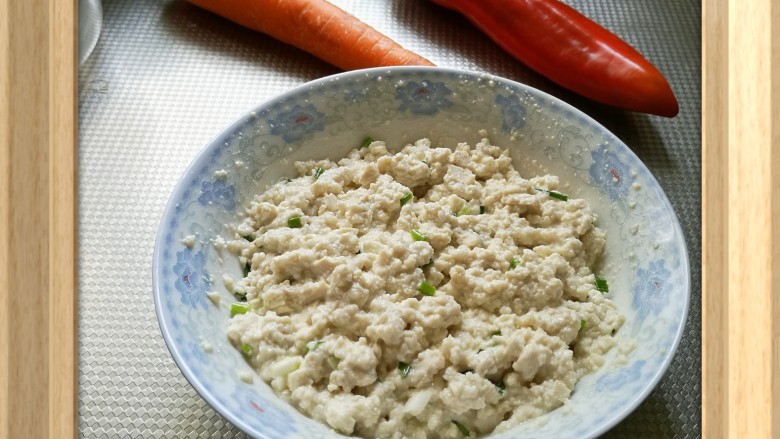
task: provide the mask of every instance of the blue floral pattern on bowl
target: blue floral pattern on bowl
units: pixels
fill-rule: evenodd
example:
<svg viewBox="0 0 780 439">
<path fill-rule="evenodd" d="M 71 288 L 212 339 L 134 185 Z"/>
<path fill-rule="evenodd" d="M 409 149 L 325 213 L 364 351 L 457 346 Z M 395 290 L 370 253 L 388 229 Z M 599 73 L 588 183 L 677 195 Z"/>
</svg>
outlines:
<svg viewBox="0 0 780 439">
<path fill-rule="evenodd" d="M 193 252 L 192 249 L 186 248 L 176 253 L 177 261 L 172 267 L 173 273 L 177 276 L 174 283 L 175 288 L 181 293 L 181 302 L 194 307 L 200 303 L 205 305 L 203 296 L 210 286 L 209 273 L 204 269 L 205 259 L 202 252 Z"/>
<path fill-rule="evenodd" d="M 293 143 L 301 140 L 315 132 L 324 130 L 324 114 L 317 110 L 312 104 L 302 106 L 298 104 L 289 111 L 284 111 L 269 119 L 268 123 L 271 128 L 271 134 L 281 136 L 285 142 Z"/>
<path fill-rule="evenodd" d="M 618 342 L 634 343 L 637 347 L 621 359 L 615 349 L 609 354 L 603 367 L 579 381 L 568 405 L 525 423 L 521 428 L 491 435 L 495 439 L 529 439 L 594 438 L 624 418 L 649 394 L 670 362 L 685 326 L 690 290 L 689 269 L 684 239 L 671 205 L 651 173 L 626 145 L 590 118 L 557 99 L 521 84 L 484 74 L 425 67 L 394 67 L 344 73 L 315 81 L 265 103 L 230 126 L 201 152 L 176 186 L 163 213 L 154 252 L 153 271 L 154 301 L 161 330 L 172 356 L 188 381 L 213 408 L 242 430 L 257 439 L 343 437 L 303 415 L 275 395 L 257 376 L 249 385 L 239 377 L 253 372 L 239 351 L 229 344 L 225 335 L 232 295 L 218 279 L 224 276 L 241 277 L 239 261 L 213 244 L 218 237 L 229 239 L 233 232 L 224 225 L 236 222 L 240 206 L 269 184 L 294 174 L 294 161 L 342 157 L 369 135 L 396 148 L 425 136 L 435 144 L 452 147 L 461 141 L 477 143 L 486 133 L 493 143 L 507 148 L 518 166 L 533 161 L 566 182 L 568 195 L 587 199 L 598 216 L 600 227 L 608 233 L 606 253 L 612 268 L 600 274 L 609 278 L 610 295 L 627 320 L 617 334 Z M 205 297 L 208 292 L 221 294 L 221 305 L 215 305 Z M 180 241 L 191 234 L 197 237 L 194 247 L 188 247 Z M 225 178 L 215 178 L 218 170 L 230 170 Z M 208 354 L 202 347 L 210 343 L 214 349 Z"/>
<path fill-rule="evenodd" d="M 442 82 L 423 81 L 419 82 L 411 81 L 397 88 L 395 97 L 400 103 L 399 109 L 402 113 L 407 110 L 417 115 L 434 115 L 440 110 L 454 105 L 448 98 L 453 92 Z"/>
<path fill-rule="evenodd" d="M 646 267 L 639 268 L 637 271 L 637 282 L 634 293 L 633 304 L 638 313 L 638 320 L 643 320 L 650 315 L 656 315 L 662 310 L 669 298 L 671 287 L 669 280 L 671 273 L 665 266 L 665 259 L 650 261 Z"/>
<path fill-rule="evenodd" d="M 590 167 L 589 171 L 594 183 L 607 193 L 612 201 L 616 201 L 621 198 L 625 198 L 629 192 L 629 169 L 620 159 L 615 152 L 608 150 L 605 146 L 601 146 L 596 150 L 591 153 L 593 162 Z"/>
<path fill-rule="evenodd" d="M 223 208 L 231 212 L 235 207 L 235 189 L 232 185 L 228 185 L 225 181 L 221 179 L 210 181 L 203 181 L 201 188 L 201 193 L 198 199 L 199 203 L 204 206 L 213 206 L 217 208 Z"/>
<path fill-rule="evenodd" d="M 505 95 L 496 95 L 495 101 L 501 109 L 503 115 L 502 128 L 505 132 L 510 133 L 516 130 L 522 129 L 525 124 L 525 119 L 527 114 L 527 110 L 520 101 L 519 97 L 516 95 L 503 96 Z"/>
<path fill-rule="evenodd" d="M 631 367 L 625 368 L 615 373 L 602 376 L 598 381 L 596 385 L 600 391 L 616 391 L 630 383 L 638 381 L 641 377 L 641 371 L 646 362 L 645 360 L 640 360 L 633 363 Z"/>
</svg>

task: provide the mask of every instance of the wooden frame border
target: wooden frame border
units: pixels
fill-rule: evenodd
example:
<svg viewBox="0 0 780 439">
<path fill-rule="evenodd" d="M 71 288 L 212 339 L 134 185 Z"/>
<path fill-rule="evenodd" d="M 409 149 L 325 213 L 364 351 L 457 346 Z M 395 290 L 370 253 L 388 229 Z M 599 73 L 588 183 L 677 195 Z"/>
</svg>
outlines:
<svg viewBox="0 0 780 439">
<path fill-rule="evenodd" d="M 16 438 L 77 437 L 77 432 L 77 224 L 77 103 L 76 98 L 77 2 L 65 0 L 0 0 L 0 195 L 0 376 L 0 437 Z"/>
<path fill-rule="evenodd" d="M 77 219 L 76 0 L 0 0 L 0 233 L 0 438 L 77 437 L 77 344 L 76 305 Z M 772 240 L 780 231 L 780 169 L 774 148 L 780 146 L 780 4 L 774 0 L 703 0 L 703 255 L 703 393 L 702 430 L 705 438 L 766 438 L 780 435 L 780 322 L 780 300 L 773 299 L 773 292 L 780 289 L 779 249 Z"/>
</svg>

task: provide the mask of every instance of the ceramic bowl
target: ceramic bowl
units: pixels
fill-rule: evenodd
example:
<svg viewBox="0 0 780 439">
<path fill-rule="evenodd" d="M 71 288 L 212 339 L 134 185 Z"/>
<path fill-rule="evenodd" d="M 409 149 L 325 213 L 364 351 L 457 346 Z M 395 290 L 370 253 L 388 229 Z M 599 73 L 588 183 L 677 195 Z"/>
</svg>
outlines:
<svg viewBox="0 0 780 439">
<path fill-rule="evenodd" d="M 678 345 L 686 321 L 690 292 L 689 266 L 684 238 L 672 206 L 650 171 L 624 143 L 588 116 L 558 99 L 519 83 L 485 74 L 440 68 L 398 67 L 347 72 L 307 83 L 264 103 L 228 127 L 204 148 L 178 182 L 164 211 L 156 240 L 153 265 L 153 292 L 159 324 L 172 357 L 192 386 L 213 408 L 247 434 L 261 439 L 343 437 L 304 415 L 280 399 L 257 376 L 251 385 L 238 378 L 240 373 L 254 373 L 238 351 L 230 345 L 225 334 L 232 297 L 225 289 L 222 275 L 242 276 L 237 259 L 212 245 L 217 236 L 229 237 L 226 225 L 234 222 L 252 196 L 280 179 L 294 175 L 293 162 L 303 159 L 341 158 L 368 136 L 384 141 L 394 149 L 426 136 L 437 146 L 453 146 L 462 140 L 474 144 L 486 134 L 493 143 L 509 149 L 516 167 L 526 178 L 543 172 L 560 176 L 565 193 L 587 199 L 598 216 L 598 226 L 608 232 L 603 275 L 609 279 L 611 296 L 627 320 L 616 336 L 621 346 L 634 349 L 612 349 L 602 368 L 580 380 L 566 405 L 508 432 L 491 435 L 495 438 L 592 438 L 606 431 L 628 415 L 649 394 L 665 372 Z M 223 295 L 221 307 L 213 305 L 205 295 L 213 290 Z M 196 238 L 190 247 L 181 240 L 190 235 Z"/>
</svg>

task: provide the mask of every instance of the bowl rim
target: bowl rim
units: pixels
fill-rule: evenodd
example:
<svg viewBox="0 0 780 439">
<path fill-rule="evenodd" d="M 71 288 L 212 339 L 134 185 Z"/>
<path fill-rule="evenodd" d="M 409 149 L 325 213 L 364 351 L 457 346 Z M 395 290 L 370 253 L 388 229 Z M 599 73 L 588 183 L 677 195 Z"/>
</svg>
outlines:
<svg viewBox="0 0 780 439">
<path fill-rule="evenodd" d="M 363 76 L 370 78 L 379 75 L 400 72 L 428 72 L 493 80 L 523 91 L 538 95 L 569 111 L 572 115 L 599 128 L 611 136 L 625 149 L 628 156 L 645 166 L 650 181 L 658 186 L 660 195 L 670 208 L 673 228 L 678 232 L 681 242 L 681 266 L 684 270 L 685 290 L 685 301 L 680 321 L 677 326 L 674 340 L 655 374 L 644 388 L 637 392 L 631 402 L 615 413 L 597 428 L 591 431 L 585 439 L 598 437 L 611 429 L 626 418 L 643 402 L 656 387 L 669 368 L 676 354 L 687 325 L 691 298 L 690 262 L 686 239 L 676 213 L 667 195 L 653 173 L 628 145 L 600 123 L 584 112 L 559 98 L 543 91 L 522 83 L 486 72 L 444 67 L 410 66 L 390 66 L 369 68 L 342 72 L 308 81 L 263 101 L 241 115 L 207 142 L 191 161 L 175 184 L 163 210 L 155 240 L 152 264 L 152 291 L 157 322 L 167 347 L 176 365 L 199 396 L 217 412 L 247 435 L 263 439 L 272 439 L 261 432 L 257 432 L 210 394 L 182 358 L 181 354 L 167 326 L 163 323 L 165 310 L 161 303 L 162 287 L 159 271 L 167 226 L 167 221 L 175 211 L 176 203 L 186 190 L 186 182 L 190 174 L 209 160 L 211 153 L 264 108 L 333 81 Z"/>
</svg>

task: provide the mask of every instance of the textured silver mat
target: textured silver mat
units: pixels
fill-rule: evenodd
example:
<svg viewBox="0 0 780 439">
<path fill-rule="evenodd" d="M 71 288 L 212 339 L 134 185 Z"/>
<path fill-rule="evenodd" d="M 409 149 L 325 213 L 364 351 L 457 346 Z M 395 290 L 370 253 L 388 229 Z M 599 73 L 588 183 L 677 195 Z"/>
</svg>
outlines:
<svg viewBox="0 0 780 439">
<path fill-rule="evenodd" d="M 166 201 L 180 175 L 201 148 L 230 122 L 266 99 L 304 82 L 338 72 L 333 67 L 265 36 L 244 29 L 180 1 L 133 1 L 103 0 L 104 27 L 94 52 L 81 68 L 79 78 L 79 201 L 80 215 L 79 246 L 79 433 L 83 438 L 243 437 L 241 433 L 217 414 L 191 388 L 172 361 L 158 328 L 151 292 L 151 266 L 155 234 Z M 614 438 L 701 437 L 701 246 L 700 242 L 701 108 L 701 5 L 699 0 L 619 0 L 603 1 L 571 0 L 567 2 L 633 44 L 667 76 L 681 104 L 681 112 L 674 120 L 628 113 L 590 103 L 558 87 L 520 65 L 459 16 L 423 0 L 342 0 L 334 2 L 410 49 L 424 55 L 439 66 L 481 70 L 523 82 L 557 96 L 584 110 L 632 147 L 659 180 L 675 208 L 686 236 L 691 261 L 693 294 L 686 331 L 674 361 L 658 387 L 637 410 L 604 437 Z"/>
</svg>

